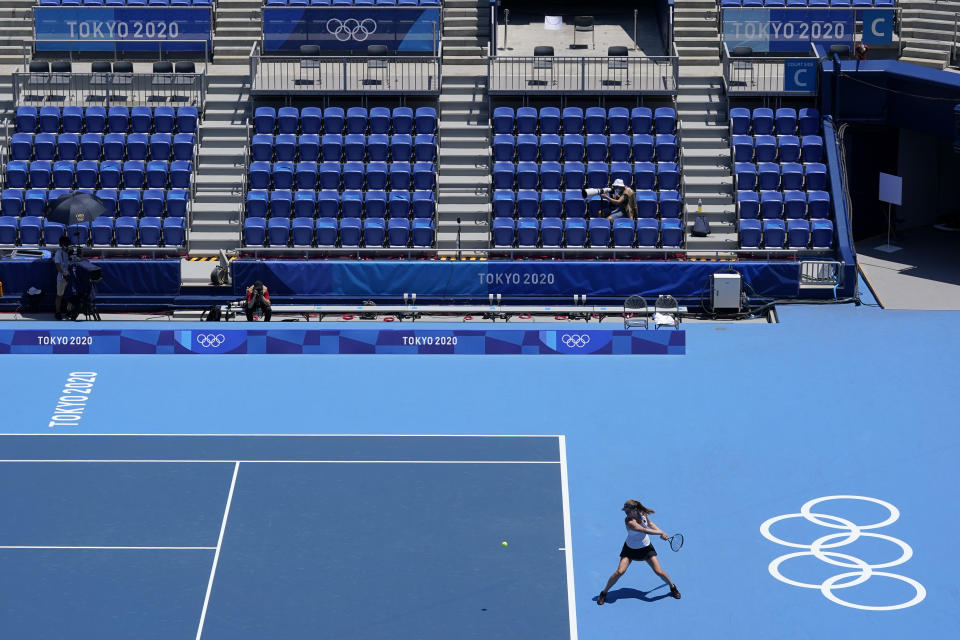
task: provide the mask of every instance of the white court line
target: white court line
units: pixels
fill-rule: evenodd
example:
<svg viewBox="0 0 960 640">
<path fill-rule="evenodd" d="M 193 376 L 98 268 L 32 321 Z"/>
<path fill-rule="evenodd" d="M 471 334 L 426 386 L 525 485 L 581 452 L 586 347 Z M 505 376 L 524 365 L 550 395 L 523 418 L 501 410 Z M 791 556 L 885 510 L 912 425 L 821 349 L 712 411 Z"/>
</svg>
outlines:
<svg viewBox="0 0 960 640">
<path fill-rule="evenodd" d="M 0 459 L 0 463 L 216 463 L 223 464 L 227 463 L 288 464 L 561 464 L 561 461 L 497 461 L 475 460 L 250 460 L 178 459 L 172 459 L 168 460 L 160 459 Z"/>
<path fill-rule="evenodd" d="M 211 569 L 196 636 L 196 640 L 200 640 L 202 634 L 216 570 L 218 563 L 229 513 L 234 493 L 236 481 L 240 463 L 236 462 L 234 468 L 221 526 Z"/>
<path fill-rule="evenodd" d="M 215 550 L 217 547 L 175 546 L 16 546 L 0 545 L 0 550 L 6 550 L 10 549 L 17 550 Z"/>
<path fill-rule="evenodd" d="M 567 588 L 570 635 L 571 640 L 578 640 L 575 592 L 574 583 L 574 572 L 571 527 L 570 504 L 569 495 L 565 435 L 558 436 L 559 443 L 561 483 L 563 513 L 564 545 L 563 549 L 565 554 L 567 579 Z"/>
</svg>

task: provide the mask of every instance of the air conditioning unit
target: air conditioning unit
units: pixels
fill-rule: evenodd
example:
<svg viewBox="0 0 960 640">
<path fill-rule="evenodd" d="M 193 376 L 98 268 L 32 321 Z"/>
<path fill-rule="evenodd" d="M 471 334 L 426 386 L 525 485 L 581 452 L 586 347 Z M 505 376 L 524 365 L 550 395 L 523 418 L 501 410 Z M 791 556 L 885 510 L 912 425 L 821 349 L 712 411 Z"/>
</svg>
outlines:
<svg viewBox="0 0 960 640">
<path fill-rule="evenodd" d="M 711 276 L 711 299 L 713 312 L 741 312 L 742 276 L 738 273 L 716 273 Z"/>
</svg>

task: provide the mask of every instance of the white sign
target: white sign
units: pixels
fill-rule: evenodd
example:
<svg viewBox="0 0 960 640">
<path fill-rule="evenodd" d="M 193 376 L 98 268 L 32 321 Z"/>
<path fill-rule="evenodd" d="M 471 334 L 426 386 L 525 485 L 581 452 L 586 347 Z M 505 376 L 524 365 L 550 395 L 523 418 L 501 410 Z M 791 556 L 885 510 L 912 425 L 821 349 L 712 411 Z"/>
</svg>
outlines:
<svg viewBox="0 0 960 640">
<path fill-rule="evenodd" d="M 879 201 L 901 206 L 902 202 L 902 178 L 898 176 L 882 173 L 879 174 Z"/>
<path fill-rule="evenodd" d="M 562 16 L 545 16 L 544 23 L 544 30 L 562 30 L 564 26 L 563 20 Z"/>
</svg>

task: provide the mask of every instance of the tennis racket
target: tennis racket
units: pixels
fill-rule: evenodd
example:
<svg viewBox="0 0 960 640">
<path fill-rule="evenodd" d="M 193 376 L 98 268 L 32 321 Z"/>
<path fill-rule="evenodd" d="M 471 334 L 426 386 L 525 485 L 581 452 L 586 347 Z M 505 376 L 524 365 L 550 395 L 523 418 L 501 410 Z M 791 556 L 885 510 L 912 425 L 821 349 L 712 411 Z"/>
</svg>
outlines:
<svg viewBox="0 0 960 640">
<path fill-rule="evenodd" d="M 676 552 L 680 550 L 683 546 L 684 542 L 684 537 L 682 533 L 677 533 L 670 537 L 669 541 L 672 551 Z"/>
</svg>

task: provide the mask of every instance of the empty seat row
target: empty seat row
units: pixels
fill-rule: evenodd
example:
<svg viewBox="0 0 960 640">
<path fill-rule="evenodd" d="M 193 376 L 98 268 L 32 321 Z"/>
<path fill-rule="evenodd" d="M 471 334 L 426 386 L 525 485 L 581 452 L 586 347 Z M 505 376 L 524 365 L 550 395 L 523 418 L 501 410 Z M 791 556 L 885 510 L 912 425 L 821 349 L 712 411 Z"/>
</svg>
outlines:
<svg viewBox="0 0 960 640">
<path fill-rule="evenodd" d="M 575 189 L 608 187 L 612 181 L 619 179 L 636 189 L 678 190 L 680 182 L 680 168 L 675 162 L 661 162 L 657 163 L 643 162 L 632 163 L 576 162 L 547 162 L 539 164 L 531 162 L 495 162 L 493 173 L 493 189 Z"/>
<path fill-rule="evenodd" d="M 275 136 L 271 134 L 254 134 L 251 143 L 251 156 L 254 161 L 315 161 L 319 159 L 326 161 L 415 161 L 433 162 L 436 158 L 436 137 L 432 134 L 390 134 L 348 134 L 344 136 L 340 134 L 280 134 Z"/>
<path fill-rule="evenodd" d="M 492 227 L 494 247 L 586 247 L 606 247 L 610 246 L 627 248 L 634 247 L 652 248 L 657 247 L 681 247 L 683 239 L 683 223 L 677 219 L 661 220 L 642 218 L 635 221 L 631 219 L 617 219 L 612 223 L 605 218 L 593 218 L 588 221 L 581 218 L 569 218 L 563 221 L 557 218 L 545 218 L 541 220 L 523 217 L 516 221 L 510 218 L 495 218 Z"/>
<path fill-rule="evenodd" d="M 746 219 L 739 222 L 740 248 L 782 249 L 786 245 L 790 249 L 829 249 L 833 244 L 833 225 L 831 221 L 819 219 L 810 221 L 793 219 L 785 221 L 777 219 L 765 220 Z"/>
<path fill-rule="evenodd" d="M 381 247 L 385 246 L 398 248 L 415 247 L 433 247 L 434 229 L 433 221 L 428 219 L 416 219 L 411 222 L 403 218 L 368 218 L 362 221 L 356 217 L 346 217 L 339 220 L 331 217 L 322 217 L 315 220 L 307 218 L 272 218 L 268 220 L 261 218 L 247 218 L 244 224 L 244 242 L 247 247 L 261 247 L 267 245 L 273 247 L 336 247 Z"/>
<path fill-rule="evenodd" d="M 81 107 L 77 106 L 67 106 L 62 108 L 55 106 L 43 106 L 39 110 L 34 106 L 18 106 L 15 117 L 17 132 L 24 133 L 163 133 L 196 133 L 199 115 L 197 108 L 188 106 L 178 107 L 160 106 L 153 108 L 146 106 L 111 106 L 108 110 L 100 106 Z"/>
<path fill-rule="evenodd" d="M 188 6 L 207 7 L 213 6 L 213 0 L 38 0 L 38 6 L 109 6 L 113 7 L 130 6 L 175 6 L 184 7 Z"/>
<path fill-rule="evenodd" d="M 499 190 L 494 192 L 492 204 L 494 217 L 556 217 L 579 218 L 602 215 L 603 201 L 595 197 L 587 199 L 577 190 L 560 191 L 556 190 L 538 192 L 533 190 L 521 190 L 517 192 L 506 190 Z M 636 195 L 638 214 L 637 218 L 681 218 L 683 208 L 681 195 L 677 190 L 658 191 L 660 192 L 639 190 Z"/>
<path fill-rule="evenodd" d="M 419 107 L 415 111 L 408 107 L 395 107 L 392 111 L 385 107 L 375 107 L 368 110 L 363 107 L 350 107 L 346 111 L 340 107 L 304 107 L 301 111 L 294 107 L 283 107 L 278 110 L 271 107 L 258 107 L 254 114 L 254 129 L 257 134 L 318 134 L 322 133 L 345 134 L 367 134 L 411 133 L 436 134 L 437 112 L 433 107 Z"/>
<path fill-rule="evenodd" d="M 21 218 L 0 216 L 0 245 L 55 246 L 65 232 L 73 243 L 82 245 L 91 244 L 95 246 L 132 246 L 155 247 L 160 246 L 179 247 L 184 245 L 186 237 L 186 219 L 178 217 L 170 217 L 163 219 L 159 217 L 121 217 L 116 219 L 104 216 L 98 217 L 91 223 L 82 223 L 66 226 L 35 216 Z"/>
<path fill-rule="evenodd" d="M 273 162 L 251 162 L 249 170 L 249 188 L 254 189 L 331 189 L 420 190 L 433 190 L 436 178 L 434 162 L 394 162 L 390 163 L 380 162 L 347 162 L 342 164 L 335 162 Z"/>
<path fill-rule="evenodd" d="M 51 133 L 14 133 L 10 140 L 11 160 L 136 160 L 159 159 L 190 160 L 194 157 L 195 133 L 156 133 L 152 134 L 140 133 L 125 134 L 121 133 L 86 133 L 82 134 L 70 133 L 55 134 Z"/>
<path fill-rule="evenodd" d="M 768 162 L 759 164 L 747 163 L 735 163 L 735 185 L 737 190 L 823 190 L 827 188 L 827 177 L 826 166 L 821 163 L 786 163 L 780 164 Z"/>
<path fill-rule="evenodd" d="M 677 161 L 678 149 L 677 137 L 672 134 L 635 134 L 631 137 L 626 134 L 589 134 L 585 136 L 578 134 L 545 134 L 538 136 L 531 134 L 521 134 L 515 137 L 509 134 L 495 134 L 493 145 L 494 161 L 574 161 L 621 162 L 654 160 L 672 162 Z"/>
<path fill-rule="evenodd" d="M 287 190 L 254 190 L 247 193 L 246 208 L 246 217 L 279 217 L 312 218 L 318 216 L 324 218 L 348 217 L 405 218 L 433 218 L 435 210 L 435 200 L 433 191 L 397 191 L 387 192 L 380 190 L 363 192 L 358 190 L 340 192 L 329 190 L 320 191 L 304 190 L 291 191 Z"/>
<path fill-rule="evenodd" d="M 796 109 L 783 107 L 776 110 L 761 107 L 753 109 L 752 114 L 749 108 L 730 108 L 730 129 L 732 135 L 814 135 L 820 133 L 820 114 L 816 108 L 801 108 L 798 113 Z"/>
<path fill-rule="evenodd" d="M 179 160 L 171 162 L 160 160 L 145 161 L 133 160 L 123 162 L 117 161 L 54 161 L 42 161 L 12 161 L 6 165 L 6 186 L 10 188 L 67 188 L 121 188 L 189 188 L 192 174 L 192 162 Z"/>
<path fill-rule="evenodd" d="M 532 107 L 522 107 L 515 110 L 511 107 L 496 107 L 493 116 L 493 128 L 495 134 L 582 134 L 674 134 L 676 129 L 676 111 L 670 107 L 660 107 L 654 111 L 646 107 L 636 107 L 631 110 L 621 107 L 607 109 L 600 107 L 588 107 L 585 112 L 581 107 L 567 107 L 561 110 L 555 107 L 543 107 L 538 110 Z"/>
<path fill-rule="evenodd" d="M 736 208 L 740 219 L 777 219 L 785 217 L 789 219 L 800 219 L 808 217 L 812 219 L 827 219 L 831 217 L 831 205 L 829 193 L 823 191 L 813 191 L 806 193 L 799 191 L 787 191 L 782 193 L 777 191 L 764 191 L 759 193 L 750 191 L 738 191 L 737 196 Z"/>
<path fill-rule="evenodd" d="M 792 135 L 758 135 L 754 136 L 744 135 L 734 135 L 732 139 L 734 162 L 823 162 L 823 138 L 818 135 L 806 135 L 799 137 Z"/>
<path fill-rule="evenodd" d="M 894 8 L 896 0 L 721 0 L 721 8 L 737 8 L 744 7 L 748 8 L 771 7 L 845 7 L 866 8 L 873 7 Z"/>
<path fill-rule="evenodd" d="M 101 189 L 95 191 L 91 189 L 78 189 L 93 194 L 102 201 L 106 209 L 103 215 L 114 217 L 118 215 L 124 216 L 187 217 L 188 192 L 183 189 L 142 189 Z M 31 216 L 44 216 L 46 204 L 71 191 L 68 189 L 56 189 L 48 191 L 43 189 L 4 189 L 0 198 L 0 215 L 17 217 L 22 215 Z"/>
<path fill-rule="evenodd" d="M 355 6 L 359 7 L 386 6 L 398 6 L 405 7 L 428 6 L 438 7 L 441 6 L 441 0 L 266 0 L 266 6 L 329 6 L 340 7 Z"/>
</svg>

